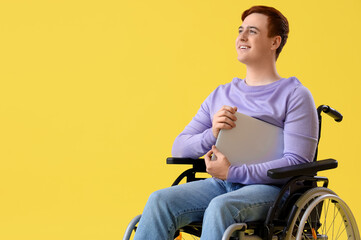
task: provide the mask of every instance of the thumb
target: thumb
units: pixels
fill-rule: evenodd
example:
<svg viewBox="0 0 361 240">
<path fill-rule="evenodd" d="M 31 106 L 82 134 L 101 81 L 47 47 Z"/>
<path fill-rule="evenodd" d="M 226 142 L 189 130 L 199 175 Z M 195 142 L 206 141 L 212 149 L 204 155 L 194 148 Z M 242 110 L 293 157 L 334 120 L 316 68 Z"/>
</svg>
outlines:
<svg viewBox="0 0 361 240">
<path fill-rule="evenodd" d="M 210 159 L 212 155 L 213 151 L 213 149 L 209 150 L 205 155 L 205 160 L 206 158 Z"/>
<path fill-rule="evenodd" d="M 217 158 L 217 159 L 220 158 L 225 158 L 225 156 L 221 151 L 220 152 L 216 146 L 212 146 L 212 150 L 214 154 Z"/>
<path fill-rule="evenodd" d="M 221 154 L 221 153 L 215 145 L 214 146 L 213 144 L 212 149 L 213 152 L 216 156 Z"/>
</svg>

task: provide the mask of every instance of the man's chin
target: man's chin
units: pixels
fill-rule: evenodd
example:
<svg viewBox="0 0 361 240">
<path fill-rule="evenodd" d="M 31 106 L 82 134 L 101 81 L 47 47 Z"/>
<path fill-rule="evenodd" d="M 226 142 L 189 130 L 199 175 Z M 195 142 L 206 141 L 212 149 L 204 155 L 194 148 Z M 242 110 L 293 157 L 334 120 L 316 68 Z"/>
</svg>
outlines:
<svg viewBox="0 0 361 240">
<path fill-rule="evenodd" d="M 247 64 L 247 59 L 246 59 L 242 56 L 237 56 L 237 60 L 242 63 L 245 64 Z"/>
</svg>

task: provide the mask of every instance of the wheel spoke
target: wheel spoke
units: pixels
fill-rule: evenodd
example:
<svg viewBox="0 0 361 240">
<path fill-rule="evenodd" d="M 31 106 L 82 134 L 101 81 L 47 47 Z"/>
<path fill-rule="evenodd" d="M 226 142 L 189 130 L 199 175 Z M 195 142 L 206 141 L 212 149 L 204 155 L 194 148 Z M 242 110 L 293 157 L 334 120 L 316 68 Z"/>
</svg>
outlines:
<svg viewBox="0 0 361 240">
<path fill-rule="evenodd" d="M 338 211 L 335 217 L 335 212 L 333 216 L 332 222 L 326 233 L 327 235 L 330 230 L 332 228 L 330 227 L 334 227 L 334 222 L 339 212 Z"/>
<path fill-rule="evenodd" d="M 353 240 L 358 239 L 359 233 L 353 216 L 349 208 L 342 199 L 341 199 L 335 194 L 325 189 L 319 191 L 315 190 L 311 190 L 301 197 L 295 205 L 299 207 L 293 220 L 288 233 L 287 236 L 292 236 L 292 239 L 303 240 L 313 239 L 314 240 L 344 240 L 351 239 Z"/>
<path fill-rule="evenodd" d="M 324 222 L 324 226 L 322 228 L 322 234 L 326 234 L 327 219 L 328 212 L 330 201 L 327 201 L 326 213 L 325 211 L 324 216 L 325 214 Z"/>
<path fill-rule="evenodd" d="M 335 239 L 337 239 L 341 236 L 345 229 L 343 218 L 341 217 L 340 223 L 338 229 L 336 236 L 337 238 Z M 343 230 L 342 230 L 340 234 L 340 231 L 342 228 L 343 225 Z"/>
<path fill-rule="evenodd" d="M 341 231 L 340 235 L 337 236 L 336 240 L 339 239 L 339 238 L 346 229 L 347 228 L 343 228 L 342 233 Z"/>
</svg>

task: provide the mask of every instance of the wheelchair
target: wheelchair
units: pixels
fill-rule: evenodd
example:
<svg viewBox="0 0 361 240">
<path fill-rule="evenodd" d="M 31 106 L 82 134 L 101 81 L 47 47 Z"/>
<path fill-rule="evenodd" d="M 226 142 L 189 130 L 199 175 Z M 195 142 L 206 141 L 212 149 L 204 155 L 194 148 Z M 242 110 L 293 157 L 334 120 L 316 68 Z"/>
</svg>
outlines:
<svg viewBox="0 0 361 240">
<path fill-rule="evenodd" d="M 335 193 L 327 187 L 329 182 L 326 177 L 317 176 L 318 172 L 338 167 L 338 162 L 334 159 L 317 160 L 317 149 L 315 155 L 313 162 L 291 166 L 268 170 L 267 174 L 270 178 L 277 179 L 289 179 L 282 187 L 279 194 L 272 207 L 270 207 L 267 215 L 264 221 L 240 223 L 236 223 L 228 227 L 224 233 L 222 240 L 241 240 L 245 239 L 252 240 L 307 240 L 305 239 L 322 240 L 340 239 L 360 240 L 360 236 L 356 221 L 350 209 L 344 201 Z M 203 159 L 177 158 L 171 157 L 167 159 L 167 164 L 185 164 L 193 166 L 179 175 L 172 185 L 178 185 L 184 178 L 188 182 L 204 179 L 196 177 L 196 173 L 206 173 L 206 167 Z M 196 238 L 200 237 L 202 229 L 202 222 L 194 222 L 178 230 L 173 239 L 183 239 L 181 234 L 186 233 Z M 318 142 L 320 142 L 322 117 L 320 113 L 324 113 L 331 117 L 337 122 L 341 122 L 343 117 L 338 111 L 326 105 L 321 105 L 317 108 L 319 123 L 319 136 Z M 124 235 L 123 240 L 130 239 L 132 232 L 136 230 L 136 226 L 142 216 L 138 214 L 129 224 Z"/>
</svg>

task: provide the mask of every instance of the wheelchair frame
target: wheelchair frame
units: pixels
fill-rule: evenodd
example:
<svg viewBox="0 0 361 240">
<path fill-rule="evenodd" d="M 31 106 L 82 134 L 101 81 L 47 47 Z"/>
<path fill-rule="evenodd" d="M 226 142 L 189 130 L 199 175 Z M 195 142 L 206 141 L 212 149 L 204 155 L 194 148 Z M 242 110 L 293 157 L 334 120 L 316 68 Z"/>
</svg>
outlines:
<svg viewBox="0 0 361 240">
<path fill-rule="evenodd" d="M 360 237 L 356 222 L 351 211 L 343 200 L 338 197 L 333 191 L 327 188 L 328 184 L 328 178 L 317 176 L 317 172 L 338 167 L 338 162 L 332 158 L 317 161 L 317 148 L 313 162 L 291 166 L 268 170 L 267 174 L 270 178 L 277 179 L 290 178 L 282 187 L 278 196 L 273 205 L 269 210 L 266 218 L 264 222 L 257 222 L 237 223 L 228 227 L 223 236 L 222 240 L 257 239 L 271 240 L 275 239 L 294 239 L 298 240 L 305 239 L 328 239 L 327 234 L 319 234 L 318 231 L 321 226 L 320 220 L 321 208 L 328 203 L 335 204 L 337 208 L 341 213 L 342 220 L 348 225 L 345 228 L 350 239 L 360 240 Z M 205 179 L 196 177 L 196 173 L 206 172 L 205 159 L 177 158 L 171 157 L 167 159 L 167 164 L 185 164 L 193 166 L 179 175 L 177 179 L 173 182 L 172 186 L 178 185 L 185 177 L 187 182 L 195 181 Z M 321 105 L 317 108 L 319 123 L 319 133 L 318 142 L 320 142 L 322 118 L 321 113 L 325 113 L 330 116 L 337 122 L 341 122 L 343 117 L 338 111 L 326 105 Z M 178 230 L 175 237 L 181 232 L 184 232 L 195 236 L 200 237 L 201 233 L 201 223 L 192 223 Z M 137 215 L 130 223 L 122 240 L 128 240 L 133 230 L 136 230 L 136 225 L 140 219 L 141 215 Z M 247 235 L 247 231 L 251 232 L 251 235 Z M 317 186 L 321 183 L 322 187 Z M 304 224 L 308 221 L 308 225 Z"/>
</svg>

